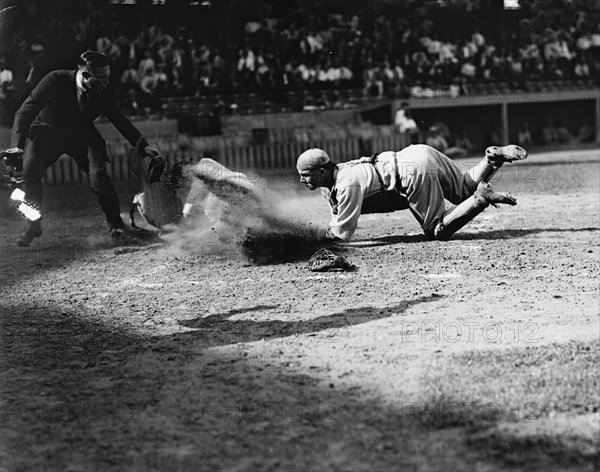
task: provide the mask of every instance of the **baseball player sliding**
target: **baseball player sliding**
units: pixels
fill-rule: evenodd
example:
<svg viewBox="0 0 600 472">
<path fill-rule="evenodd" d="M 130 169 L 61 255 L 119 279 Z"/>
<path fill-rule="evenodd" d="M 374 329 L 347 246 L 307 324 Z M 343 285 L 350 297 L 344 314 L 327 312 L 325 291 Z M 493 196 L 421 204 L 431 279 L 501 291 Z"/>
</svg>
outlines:
<svg viewBox="0 0 600 472">
<path fill-rule="evenodd" d="M 339 164 L 333 163 L 324 150 L 316 148 L 309 149 L 298 157 L 297 166 L 301 181 L 311 190 L 322 188 L 331 206 L 332 219 L 325 235 L 329 239 L 348 241 L 355 232 L 360 214 L 388 212 L 409 209 L 419 222 L 426 236 L 431 239 L 446 240 L 490 205 L 503 204 L 516 205 L 516 200 L 510 194 L 494 192 L 488 182 L 504 163 L 525 159 L 527 154 L 524 148 L 514 145 L 488 147 L 482 160 L 466 172 L 444 154 L 427 145 L 418 144 L 409 146 L 397 152 L 389 151 Z M 454 204 L 453 208 L 446 210 L 445 199 Z"/>
<path fill-rule="evenodd" d="M 231 170 L 211 158 L 203 158 L 187 171 L 193 176 L 189 192 L 182 209 L 184 220 L 199 211 L 202 212 L 212 220 L 226 220 L 231 223 L 235 223 L 236 218 L 266 218 L 273 211 L 264 190 L 243 173 Z"/>
</svg>

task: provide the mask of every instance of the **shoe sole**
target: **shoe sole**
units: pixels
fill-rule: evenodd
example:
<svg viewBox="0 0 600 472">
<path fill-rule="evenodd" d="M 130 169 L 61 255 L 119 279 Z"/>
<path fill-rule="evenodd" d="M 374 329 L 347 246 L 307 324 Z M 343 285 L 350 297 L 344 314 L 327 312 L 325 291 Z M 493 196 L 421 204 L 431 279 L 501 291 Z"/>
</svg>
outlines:
<svg viewBox="0 0 600 472">
<path fill-rule="evenodd" d="M 527 151 L 523 148 L 519 146 L 515 145 L 508 145 L 506 146 L 491 146 L 486 149 L 486 157 L 495 160 L 501 159 L 507 162 L 512 162 L 518 160 L 523 160 L 527 158 Z"/>
</svg>

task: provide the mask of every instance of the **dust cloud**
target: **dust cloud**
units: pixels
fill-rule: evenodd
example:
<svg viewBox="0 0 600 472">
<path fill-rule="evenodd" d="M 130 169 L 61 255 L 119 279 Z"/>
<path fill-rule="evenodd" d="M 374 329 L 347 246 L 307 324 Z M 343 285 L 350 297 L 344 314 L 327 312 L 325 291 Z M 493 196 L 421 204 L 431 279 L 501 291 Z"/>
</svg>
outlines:
<svg viewBox="0 0 600 472">
<path fill-rule="evenodd" d="M 314 252 L 327 244 L 322 238 L 324 230 L 321 224 L 315 224 L 310 221 L 306 210 L 306 199 L 287 191 L 283 185 L 276 185 L 253 175 L 251 182 L 244 174 L 231 172 L 222 167 L 230 173 L 229 178 L 212 178 L 215 174 L 214 168 L 209 176 L 200 172 L 193 172 L 191 187 L 185 202 L 190 204 L 189 215 L 178 225 L 166 226 L 163 238 L 168 244 L 167 250 L 176 255 L 193 255 L 219 257 L 257 264 L 265 264 L 296 261 L 308 258 Z"/>
</svg>

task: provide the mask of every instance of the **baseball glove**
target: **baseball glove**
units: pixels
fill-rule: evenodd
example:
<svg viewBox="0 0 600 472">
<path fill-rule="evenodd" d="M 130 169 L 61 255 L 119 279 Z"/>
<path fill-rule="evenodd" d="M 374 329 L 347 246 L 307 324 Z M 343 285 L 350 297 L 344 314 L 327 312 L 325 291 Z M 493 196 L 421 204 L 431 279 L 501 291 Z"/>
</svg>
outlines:
<svg viewBox="0 0 600 472">
<path fill-rule="evenodd" d="M 307 268 L 311 271 L 315 272 L 336 271 L 352 271 L 357 270 L 357 267 L 349 262 L 343 257 L 336 254 L 327 249 L 322 248 L 312 255 L 307 264 Z"/>
<path fill-rule="evenodd" d="M 24 182 L 23 172 L 22 152 L 12 152 L 2 151 L 0 154 L 1 159 L 0 164 L 0 182 L 6 184 L 14 188 L 18 186 Z"/>
</svg>

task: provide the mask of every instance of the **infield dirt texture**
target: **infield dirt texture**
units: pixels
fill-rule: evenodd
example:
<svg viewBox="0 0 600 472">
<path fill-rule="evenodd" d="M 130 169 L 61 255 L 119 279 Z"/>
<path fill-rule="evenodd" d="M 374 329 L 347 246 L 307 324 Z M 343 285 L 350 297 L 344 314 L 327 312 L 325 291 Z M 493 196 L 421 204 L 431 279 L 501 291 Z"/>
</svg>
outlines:
<svg viewBox="0 0 600 472">
<path fill-rule="evenodd" d="M 82 187 L 74 198 L 69 187 L 48 187 L 45 234 L 29 248 L 17 248 L 13 243 L 24 222 L 3 203 L 1 230 L 1 287 L 0 468 L 1 472 L 204 471 L 592 471 L 598 468 L 600 382 L 599 355 L 600 158 L 597 150 L 534 155 L 522 164 L 505 167 L 492 186 L 517 196 L 517 207 L 489 208 L 449 242 L 427 242 L 410 212 L 363 216 L 353 242 L 334 250 L 360 268 L 352 273 L 310 273 L 305 268 L 307 257 L 297 253 L 296 260 L 258 265 L 247 263 L 230 243 L 205 238 L 196 247 L 178 244 L 115 252 L 104 229 L 104 221 L 91 193 Z M 272 182 L 293 216 L 324 228 L 328 220 L 327 202 L 290 179 L 288 188 Z"/>
</svg>

